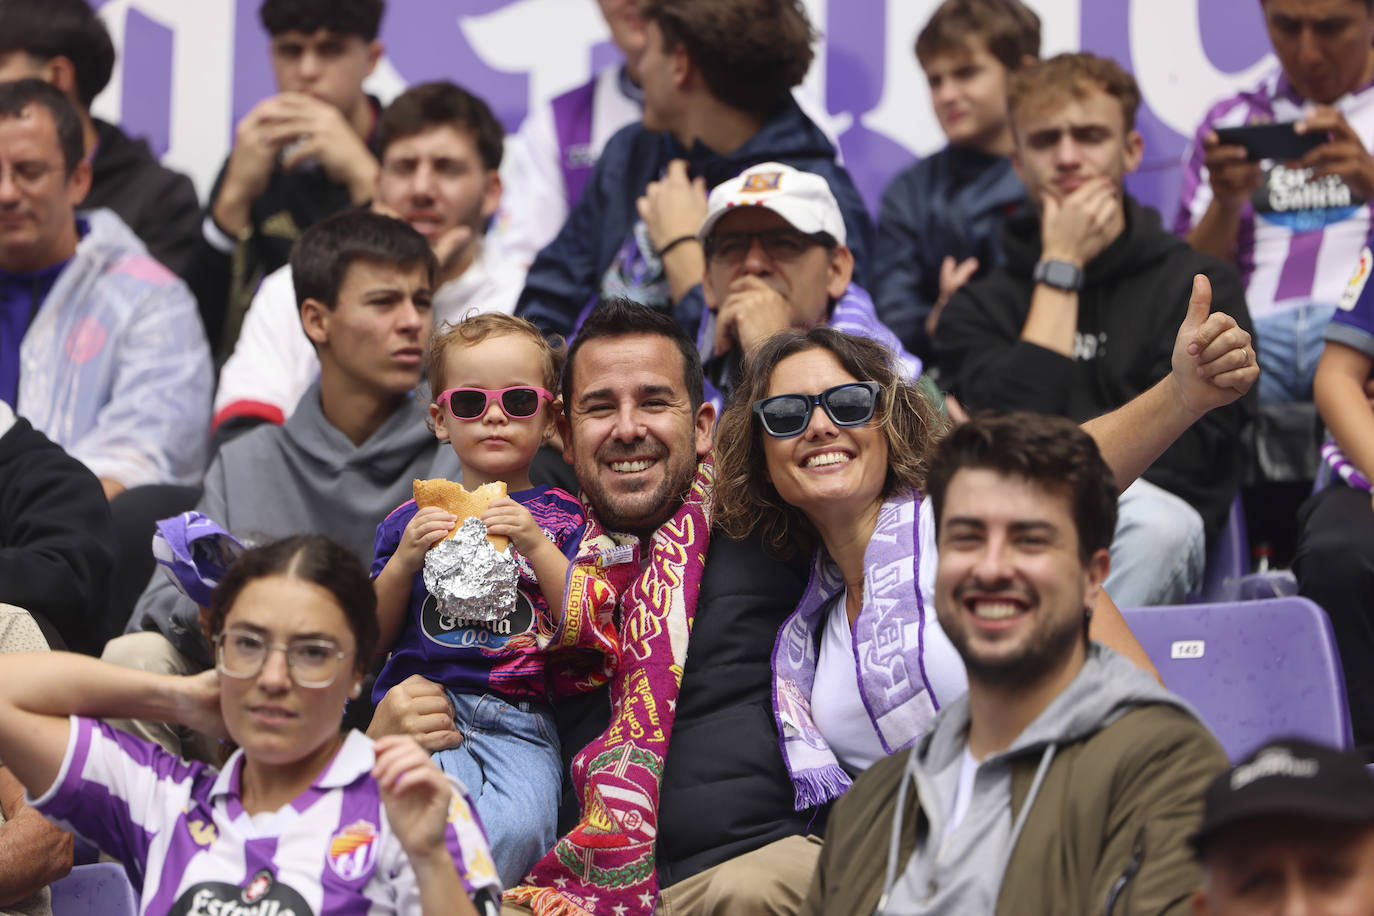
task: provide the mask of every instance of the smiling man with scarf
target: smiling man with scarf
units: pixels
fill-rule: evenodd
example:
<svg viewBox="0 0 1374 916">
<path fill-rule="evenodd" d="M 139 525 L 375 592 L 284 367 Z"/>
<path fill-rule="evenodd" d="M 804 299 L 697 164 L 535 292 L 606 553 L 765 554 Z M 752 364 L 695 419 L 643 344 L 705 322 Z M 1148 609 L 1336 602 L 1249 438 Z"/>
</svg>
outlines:
<svg viewBox="0 0 1374 916">
<path fill-rule="evenodd" d="M 935 914 L 1183 913 L 1199 877 L 1187 840 L 1201 823 L 1203 789 L 1228 763 L 1219 745 L 1189 707 L 1120 655 L 1087 637 L 1087 619 L 1108 572 L 1117 490 L 1113 475 L 1089 435 L 1067 419 L 1015 414 L 981 418 L 955 428 L 938 448 L 926 481 L 937 524 L 936 608 L 940 624 L 966 665 L 969 693 L 942 708 L 927 734 L 908 751 L 885 757 L 864 773 L 835 805 L 804 915 L 931 916 Z"/>
</svg>

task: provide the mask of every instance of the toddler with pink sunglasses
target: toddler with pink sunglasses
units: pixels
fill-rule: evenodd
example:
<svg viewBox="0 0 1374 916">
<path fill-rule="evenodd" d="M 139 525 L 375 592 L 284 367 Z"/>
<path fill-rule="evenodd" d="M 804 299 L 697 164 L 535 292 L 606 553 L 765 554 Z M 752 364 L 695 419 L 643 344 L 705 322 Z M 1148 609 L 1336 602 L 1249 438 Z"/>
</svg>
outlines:
<svg viewBox="0 0 1374 916">
<path fill-rule="evenodd" d="M 436 438 L 451 443 L 462 466 L 462 483 L 470 490 L 498 479 L 506 484 L 508 496 L 492 502 L 481 518 L 491 533 L 510 538 L 519 574 L 515 611 L 498 622 L 471 620 L 442 613 L 420 575 L 426 551 L 445 536 L 457 520 L 440 507 L 418 509 L 413 499 L 399 507 L 378 526 L 373 572 L 382 645 L 392 652 L 373 689 L 373 704 L 407 678 L 418 674 L 442 686 L 450 700 L 461 744 L 434 754 L 436 763 L 467 786 L 487 834 L 503 885 L 514 885 L 554 843 L 561 782 L 560 751 L 549 698 L 545 651 L 538 646 L 537 634 L 552 632 L 562 614 L 564 585 L 570 558 L 575 555 L 586 523 L 579 501 L 563 490 L 530 484 L 529 467 L 540 445 L 553 435 L 557 380 L 565 352 L 550 345 L 530 322 L 497 313 L 479 314 L 437 331 L 431 345 L 428 378 L 435 395 L 429 411 Z"/>
</svg>

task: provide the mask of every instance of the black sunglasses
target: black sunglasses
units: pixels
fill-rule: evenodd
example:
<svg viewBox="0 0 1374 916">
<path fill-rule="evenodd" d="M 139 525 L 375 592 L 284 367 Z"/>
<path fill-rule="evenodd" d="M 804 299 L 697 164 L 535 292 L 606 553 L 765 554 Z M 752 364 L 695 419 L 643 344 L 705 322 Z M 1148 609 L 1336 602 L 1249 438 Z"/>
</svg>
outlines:
<svg viewBox="0 0 1374 916">
<path fill-rule="evenodd" d="M 872 419 L 881 387 L 876 381 L 860 381 L 833 386 L 815 395 L 796 393 L 783 394 L 754 401 L 752 410 L 759 418 L 766 433 L 774 438 L 790 438 L 800 435 L 808 426 L 815 406 L 819 405 L 835 425 L 841 427 L 854 427 L 863 425 Z"/>
</svg>

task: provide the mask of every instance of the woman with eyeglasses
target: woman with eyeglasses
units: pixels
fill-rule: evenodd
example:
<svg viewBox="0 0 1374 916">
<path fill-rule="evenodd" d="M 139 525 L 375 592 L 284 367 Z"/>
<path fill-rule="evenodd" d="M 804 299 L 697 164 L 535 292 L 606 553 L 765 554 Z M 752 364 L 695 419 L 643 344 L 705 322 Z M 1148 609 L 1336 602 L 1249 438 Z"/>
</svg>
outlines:
<svg viewBox="0 0 1374 916">
<path fill-rule="evenodd" d="M 921 494 L 931 450 L 947 428 L 945 420 L 924 394 L 893 371 L 890 351 L 869 340 L 820 327 L 805 333 L 786 331 L 769 338 L 751 357 L 716 430 L 716 525 L 733 538 L 760 536 L 768 548 L 786 558 L 800 549 L 813 552 L 811 579 L 797 609 L 780 628 L 773 656 L 775 717 L 799 810 L 832 800 L 845 792 L 855 775 L 922 736 L 938 709 L 968 689 L 963 662 L 937 622 L 933 600 L 936 550 L 933 513 Z M 1093 635 L 1140 662 L 1145 657 L 1117 614 L 1105 623 L 1095 615 Z"/>
<path fill-rule="evenodd" d="M 206 627 L 214 648 L 215 670 L 189 677 L 162 675 L 109 665 L 77 654 L 9 656 L 0 685 L 0 756 L 36 799 L 34 807 L 123 862 L 141 897 L 141 914 L 228 912 L 258 916 L 335 912 L 476 914 L 473 899 L 492 899 L 500 888 L 483 833 L 464 794 L 410 738 L 392 737 L 373 742 L 357 732 L 339 732 L 344 703 L 357 696 L 376 643 L 375 599 L 365 570 L 355 555 L 321 536 L 301 536 L 249 550 L 231 568 L 213 594 Z M 229 738 L 239 746 L 221 770 L 183 760 L 99 721 L 100 716 L 161 719 Z"/>
</svg>

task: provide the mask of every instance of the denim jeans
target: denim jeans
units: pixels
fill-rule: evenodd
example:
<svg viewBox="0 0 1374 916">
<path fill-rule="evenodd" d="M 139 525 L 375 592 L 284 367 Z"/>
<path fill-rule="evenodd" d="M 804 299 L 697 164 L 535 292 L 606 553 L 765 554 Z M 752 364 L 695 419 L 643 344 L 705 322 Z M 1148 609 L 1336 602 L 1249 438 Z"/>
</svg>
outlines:
<svg viewBox="0 0 1374 916">
<path fill-rule="evenodd" d="M 1182 603 L 1189 593 L 1200 587 L 1206 558 L 1205 530 L 1201 517 L 1193 507 L 1181 498 L 1143 479 L 1138 479 L 1118 498 L 1118 517 L 1111 548 L 1111 571 L 1105 583 L 1106 592 L 1120 608 Z"/>
<path fill-rule="evenodd" d="M 1316 366 L 1324 347 L 1324 330 L 1334 312 L 1334 306 L 1306 305 L 1254 320 L 1256 350 L 1260 368 L 1259 399 L 1264 402 L 1312 401 L 1312 384 Z"/>
<path fill-rule="evenodd" d="M 504 887 L 518 884 L 535 862 L 554 846 L 561 787 L 561 756 L 552 710 L 535 703 L 508 701 L 492 694 L 459 694 L 447 691 L 455 711 L 455 725 L 464 737 L 459 747 L 440 751 L 432 757 L 444 772 L 458 778 L 468 790 L 484 828 Z"/>
</svg>

